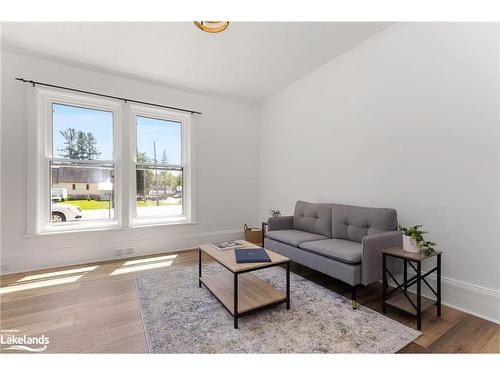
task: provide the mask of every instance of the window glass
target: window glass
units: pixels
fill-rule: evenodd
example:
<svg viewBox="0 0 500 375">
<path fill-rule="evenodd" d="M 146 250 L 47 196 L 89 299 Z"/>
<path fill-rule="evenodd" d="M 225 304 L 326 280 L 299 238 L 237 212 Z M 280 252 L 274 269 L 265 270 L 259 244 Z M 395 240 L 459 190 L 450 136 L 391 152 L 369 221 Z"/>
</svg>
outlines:
<svg viewBox="0 0 500 375">
<path fill-rule="evenodd" d="M 181 170 L 173 170 L 151 169 L 138 167 L 136 176 L 137 186 L 136 212 L 138 217 L 170 217 L 183 215 L 182 192 L 182 187 L 183 183 Z"/>
<path fill-rule="evenodd" d="M 28 223 L 29 233 L 99 228 L 117 227 L 122 222 L 146 226 L 151 222 L 185 222 L 192 219 L 193 203 L 184 199 L 191 199 L 190 180 L 191 172 L 190 157 L 183 158 L 191 148 L 183 149 L 190 137 L 190 118 L 176 112 L 158 110 L 143 106 L 122 106 L 114 101 L 91 99 L 83 95 L 58 95 L 40 91 L 41 103 L 48 103 L 38 111 L 38 122 L 40 129 L 38 141 L 46 142 L 45 147 L 37 150 L 37 155 L 45 164 L 37 163 L 36 181 L 41 189 L 35 200 L 37 213 Z M 137 163 L 130 159 L 118 160 L 120 154 L 114 146 L 118 145 L 120 128 L 127 133 L 132 124 L 127 121 L 131 117 L 136 119 L 136 134 L 132 134 L 130 142 L 119 142 L 125 154 L 136 153 Z M 125 169 L 130 173 L 136 172 L 136 197 L 125 196 L 120 200 L 116 198 L 134 189 L 120 190 L 120 171 Z M 127 210 L 121 210 L 120 201 L 131 202 Z M 129 144 L 136 144 L 135 149 L 129 149 Z M 115 119 L 121 119 L 122 123 L 115 123 Z M 38 209 L 44 214 L 38 216 Z M 135 213 L 136 222 L 131 216 Z M 123 110 L 126 115 L 120 116 Z"/>
<path fill-rule="evenodd" d="M 52 156 L 49 160 L 50 172 L 50 223 L 55 224 L 73 222 L 105 220 L 115 219 L 113 145 L 113 112 L 53 103 L 52 108 Z"/>
<path fill-rule="evenodd" d="M 137 116 L 137 159 L 138 163 L 158 164 L 170 164 L 179 165 L 182 163 L 181 152 L 181 132 L 182 126 L 180 122 L 173 121 L 162 119 L 158 119 L 140 116 Z"/>
<path fill-rule="evenodd" d="M 114 219 L 115 215 L 114 189 L 113 187 L 114 183 L 113 168 L 110 166 L 94 166 L 90 167 L 84 166 L 76 166 L 69 164 L 63 164 L 51 163 L 51 223 L 89 221 L 93 220 Z"/>
<path fill-rule="evenodd" d="M 108 111 L 85 108 L 54 103 L 52 106 L 53 116 L 53 137 L 52 154 L 54 158 L 58 158 L 82 160 L 113 160 L 113 113 Z"/>
<path fill-rule="evenodd" d="M 183 215 L 183 176 L 182 153 L 182 123 L 163 119 L 137 116 L 136 120 L 137 126 L 137 158 L 136 181 L 137 194 L 136 199 L 136 216 L 145 218 L 172 217 Z"/>
</svg>

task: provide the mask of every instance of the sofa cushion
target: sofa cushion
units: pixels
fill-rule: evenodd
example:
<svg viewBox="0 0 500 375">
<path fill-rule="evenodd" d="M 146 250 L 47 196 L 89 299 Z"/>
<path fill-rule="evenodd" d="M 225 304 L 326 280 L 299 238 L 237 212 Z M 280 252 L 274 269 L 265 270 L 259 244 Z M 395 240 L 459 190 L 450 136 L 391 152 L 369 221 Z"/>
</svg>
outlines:
<svg viewBox="0 0 500 375">
<path fill-rule="evenodd" d="M 297 201 L 295 207 L 293 221 L 293 228 L 299 230 L 314 233 L 325 236 L 330 237 L 332 236 L 332 204 L 324 203 L 319 204 L 317 203 L 310 203 L 302 201 Z"/>
<path fill-rule="evenodd" d="M 300 248 L 306 251 L 351 264 L 357 264 L 361 262 L 362 246 L 358 243 L 351 241 L 339 239 L 328 239 L 324 240 L 321 240 L 309 242 L 304 242 L 299 245 Z"/>
<path fill-rule="evenodd" d="M 355 264 L 351 264 L 322 256 L 281 242 L 266 238 L 265 241 L 265 247 L 273 251 L 286 257 L 295 262 L 350 284 L 351 285 L 357 285 L 361 283 L 361 273 L 362 263 Z"/>
<path fill-rule="evenodd" d="M 266 232 L 266 236 L 271 239 L 285 243 L 293 246 L 297 246 L 303 242 L 313 241 L 327 239 L 328 237 L 304 231 L 292 229 L 290 230 L 282 230 L 270 231 Z"/>
<path fill-rule="evenodd" d="M 333 204 L 332 213 L 332 229 L 333 237 L 337 239 L 342 239 L 349 240 L 361 243 L 362 239 L 365 235 L 381 233 L 387 231 L 391 231 L 397 229 L 397 214 L 395 210 L 386 208 L 378 208 L 362 207 Z"/>
</svg>

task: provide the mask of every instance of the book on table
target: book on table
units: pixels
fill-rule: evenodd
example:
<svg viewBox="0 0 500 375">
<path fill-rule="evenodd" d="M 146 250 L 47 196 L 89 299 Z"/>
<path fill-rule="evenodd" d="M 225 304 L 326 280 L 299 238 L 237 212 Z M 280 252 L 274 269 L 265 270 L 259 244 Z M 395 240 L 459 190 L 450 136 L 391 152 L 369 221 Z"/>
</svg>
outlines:
<svg viewBox="0 0 500 375">
<path fill-rule="evenodd" d="M 223 241 L 213 242 L 212 245 L 213 246 L 219 250 L 226 250 L 233 249 L 241 247 L 244 247 L 245 245 L 243 242 L 239 241 L 230 240 L 228 241 Z"/>
<path fill-rule="evenodd" d="M 235 253 L 236 263 L 254 263 L 267 262 L 271 262 L 271 260 L 265 249 L 261 247 L 254 247 L 252 248 L 241 248 L 235 249 Z"/>
</svg>

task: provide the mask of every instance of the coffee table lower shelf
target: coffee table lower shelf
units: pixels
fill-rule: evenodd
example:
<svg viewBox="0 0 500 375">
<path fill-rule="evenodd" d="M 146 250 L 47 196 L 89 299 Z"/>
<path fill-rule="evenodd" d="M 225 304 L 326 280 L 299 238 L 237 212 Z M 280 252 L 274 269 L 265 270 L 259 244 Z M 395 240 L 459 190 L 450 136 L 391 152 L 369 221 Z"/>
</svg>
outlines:
<svg viewBox="0 0 500 375">
<path fill-rule="evenodd" d="M 276 289 L 265 281 L 250 273 L 240 274 L 238 278 L 238 310 L 236 315 L 234 309 L 234 293 L 233 274 L 226 272 L 222 272 L 214 275 L 205 275 L 199 278 L 202 283 L 221 303 L 232 315 L 240 317 L 250 312 L 274 305 L 287 302 L 287 298 L 285 293 Z"/>
</svg>

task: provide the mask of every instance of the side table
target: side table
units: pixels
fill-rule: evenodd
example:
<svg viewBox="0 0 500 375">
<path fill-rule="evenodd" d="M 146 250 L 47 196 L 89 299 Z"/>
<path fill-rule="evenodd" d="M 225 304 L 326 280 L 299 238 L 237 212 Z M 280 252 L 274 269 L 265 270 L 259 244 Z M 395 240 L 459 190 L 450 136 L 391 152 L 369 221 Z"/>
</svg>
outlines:
<svg viewBox="0 0 500 375">
<path fill-rule="evenodd" d="M 441 316 L 441 251 L 437 251 L 431 255 L 426 255 L 422 253 L 412 253 L 404 251 L 402 247 L 398 246 L 383 250 L 383 313 L 386 314 L 387 309 L 387 305 L 400 309 L 416 316 L 417 322 L 417 329 L 421 331 L 421 316 L 422 312 L 431 306 L 436 305 L 437 316 Z M 403 283 L 401 285 L 387 268 L 387 256 L 403 259 L 404 269 Z M 433 257 L 436 256 L 436 267 L 422 274 L 421 266 L 423 261 Z M 437 300 L 422 297 L 421 292 L 421 284 L 422 280 L 432 292 L 436 296 Z M 436 271 L 436 290 L 429 284 L 425 278 Z M 387 293 L 388 283 L 387 275 L 389 275 L 397 286 L 397 288 Z M 409 264 L 417 274 L 408 279 L 407 270 Z M 408 293 L 408 288 L 416 283 L 416 294 L 412 293 Z M 395 296 L 389 298 L 394 292 Z"/>
</svg>

